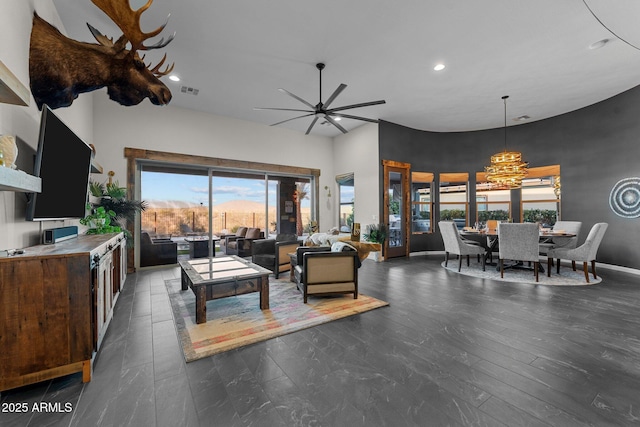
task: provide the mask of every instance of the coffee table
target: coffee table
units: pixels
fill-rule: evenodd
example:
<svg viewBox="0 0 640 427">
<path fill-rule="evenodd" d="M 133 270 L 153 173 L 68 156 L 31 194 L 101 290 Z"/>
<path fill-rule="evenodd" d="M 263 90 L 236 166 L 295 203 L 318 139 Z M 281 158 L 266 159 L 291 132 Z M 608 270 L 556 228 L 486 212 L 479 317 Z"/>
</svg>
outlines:
<svg viewBox="0 0 640 427">
<path fill-rule="evenodd" d="M 181 268 L 181 285 L 182 290 L 192 289 L 196 298 L 196 324 L 206 323 L 206 301 L 254 292 L 260 292 L 259 304 L 262 310 L 269 309 L 269 275 L 271 271 L 236 256 L 232 255 L 215 258 L 203 258 L 191 260 L 183 260 L 179 261 Z"/>
</svg>

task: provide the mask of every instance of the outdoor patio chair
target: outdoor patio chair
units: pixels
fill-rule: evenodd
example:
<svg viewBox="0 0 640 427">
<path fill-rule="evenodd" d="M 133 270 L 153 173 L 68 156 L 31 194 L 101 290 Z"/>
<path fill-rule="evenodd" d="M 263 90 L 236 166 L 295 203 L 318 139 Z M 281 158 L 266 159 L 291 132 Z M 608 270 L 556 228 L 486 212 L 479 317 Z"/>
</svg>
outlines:
<svg viewBox="0 0 640 427">
<path fill-rule="evenodd" d="M 140 237 L 140 266 L 143 267 L 160 265 L 177 264 L 177 243 L 167 239 L 152 240 L 150 236 L 147 232 L 142 232 Z"/>
<path fill-rule="evenodd" d="M 180 231 L 183 236 L 197 236 L 201 234 L 194 232 L 192 228 L 188 225 L 184 223 L 183 223 L 181 224 L 180 225 Z"/>
<path fill-rule="evenodd" d="M 229 255 L 237 255 L 241 257 L 246 257 L 251 256 L 252 250 L 252 244 L 254 240 L 260 239 L 264 239 L 264 233 L 258 228 L 248 228 L 243 237 L 233 236 L 226 238 L 226 247 L 225 252 Z"/>
<path fill-rule="evenodd" d="M 560 263 L 561 259 L 583 262 L 583 269 L 585 277 L 587 283 L 589 283 L 588 262 L 590 261 L 592 265 L 592 272 L 594 279 L 597 279 L 595 258 L 600 244 L 608 227 L 608 223 L 596 223 L 591 229 L 585 241 L 581 246 L 572 249 L 564 248 L 551 249 L 548 253 L 548 266 L 547 275 L 550 276 L 551 265 L 553 257 L 557 259 L 557 274 L 560 274 Z"/>
</svg>

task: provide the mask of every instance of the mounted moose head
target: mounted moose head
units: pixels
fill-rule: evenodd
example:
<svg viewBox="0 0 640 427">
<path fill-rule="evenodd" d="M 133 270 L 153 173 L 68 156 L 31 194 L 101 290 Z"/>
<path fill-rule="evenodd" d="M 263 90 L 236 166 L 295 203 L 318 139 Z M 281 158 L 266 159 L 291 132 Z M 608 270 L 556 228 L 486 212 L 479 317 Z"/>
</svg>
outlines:
<svg viewBox="0 0 640 427">
<path fill-rule="evenodd" d="M 69 106 L 80 93 L 89 92 L 107 86 L 110 99 L 126 106 L 136 105 L 148 97 L 154 105 L 167 105 L 172 97 L 171 92 L 158 78 L 173 71 L 173 64 L 160 71 L 166 59 L 166 54 L 155 67 L 145 65 L 143 57 L 138 56 L 138 51 L 163 48 L 172 41 L 175 34 L 150 46 L 144 46 L 145 40 L 157 36 L 164 28 L 168 21 L 154 31 L 145 34 L 140 27 L 140 18 L 142 13 L 149 8 L 153 0 L 148 0 L 146 4 L 137 10 L 132 10 L 128 0 L 91 0 L 122 30 L 123 35 L 115 42 L 87 24 L 92 34 L 99 44 L 80 42 L 65 37 L 54 27 L 35 14 L 32 27 L 29 64 L 31 90 L 39 109 L 45 103 L 52 109 Z M 125 48 L 130 43 L 130 49 Z"/>
</svg>

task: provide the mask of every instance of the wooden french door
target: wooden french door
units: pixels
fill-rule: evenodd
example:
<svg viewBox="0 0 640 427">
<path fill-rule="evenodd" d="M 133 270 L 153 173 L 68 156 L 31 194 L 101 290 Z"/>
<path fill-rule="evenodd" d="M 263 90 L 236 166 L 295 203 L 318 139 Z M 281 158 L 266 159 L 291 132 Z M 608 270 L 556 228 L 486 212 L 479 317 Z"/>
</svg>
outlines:
<svg viewBox="0 0 640 427">
<path fill-rule="evenodd" d="M 383 219 L 387 229 L 387 238 L 385 241 L 385 258 L 409 256 L 410 248 L 409 242 L 410 232 L 410 194 L 409 190 L 410 186 L 409 178 L 410 174 L 410 164 L 386 160 L 383 160 L 384 182 L 384 193 L 383 202 L 384 206 L 383 215 Z"/>
</svg>

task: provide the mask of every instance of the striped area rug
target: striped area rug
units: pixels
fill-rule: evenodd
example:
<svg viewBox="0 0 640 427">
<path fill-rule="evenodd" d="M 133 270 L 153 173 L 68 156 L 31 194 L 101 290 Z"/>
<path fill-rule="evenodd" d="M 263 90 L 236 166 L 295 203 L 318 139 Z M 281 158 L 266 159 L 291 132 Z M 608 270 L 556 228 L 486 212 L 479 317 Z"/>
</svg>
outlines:
<svg viewBox="0 0 640 427">
<path fill-rule="evenodd" d="M 207 302 L 207 323 L 195 324 L 195 297 L 192 290 L 182 291 L 179 278 L 165 281 L 172 307 L 174 318 L 186 361 L 189 362 L 247 345 L 262 341 L 388 305 L 389 303 L 361 294 L 355 300 L 351 294 L 322 297 L 309 297 L 307 305 L 303 303 L 303 297 L 294 284 L 284 279 L 274 279 L 270 277 L 270 309 L 262 311 L 259 307 L 259 292 L 224 298 Z"/>
</svg>

